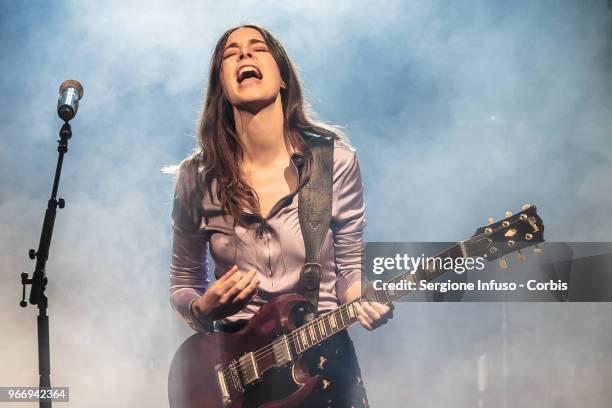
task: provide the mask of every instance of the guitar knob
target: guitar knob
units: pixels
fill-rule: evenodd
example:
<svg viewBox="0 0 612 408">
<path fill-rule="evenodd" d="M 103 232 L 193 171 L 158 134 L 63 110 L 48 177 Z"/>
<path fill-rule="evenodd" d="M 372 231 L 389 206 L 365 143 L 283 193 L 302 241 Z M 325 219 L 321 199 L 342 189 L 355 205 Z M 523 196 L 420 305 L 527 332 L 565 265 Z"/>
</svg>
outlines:
<svg viewBox="0 0 612 408">
<path fill-rule="evenodd" d="M 487 223 L 488 221 L 488 225 L 492 224 L 494 223 L 494 219 L 491 217 L 489 217 Z"/>
<path fill-rule="evenodd" d="M 500 257 L 499 260 L 499 265 L 501 269 L 506 269 L 508 266 L 506 261 L 504 257 Z"/>
<path fill-rule="evenodd" d="M 527 259 L 525 254 L 519 249 L 516 253 L 517 260 L 521 261 L 521 262 L 526 260 Z"/>
<path fill-rule="evenodd" d="M 505 218 L 511 217 L 513 214 L 512 212 L 507 210 L 506 212 L 505 210 Z"/>
<path fill-rule="evenodd" d="M 542 249 L 537 243 L 533 248 L 533 254 L 534 256 L 538 256 L 542 254 Z"/>
<path fill-rule="evenodd" d="M 532 204 L 527 203 L 525 204 L 521 207 L 521 211 L 522 211 L 526 210 L 532 206 Z"/>
</svg>

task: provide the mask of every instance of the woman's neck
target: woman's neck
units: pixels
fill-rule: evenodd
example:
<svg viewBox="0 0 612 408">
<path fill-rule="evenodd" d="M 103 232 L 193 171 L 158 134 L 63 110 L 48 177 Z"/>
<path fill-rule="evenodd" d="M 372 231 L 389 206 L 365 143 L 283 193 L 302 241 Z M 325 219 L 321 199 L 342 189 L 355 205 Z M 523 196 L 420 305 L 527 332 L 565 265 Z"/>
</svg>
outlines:
<svg viewBox="0 0 612 408">
<path fill-rule="evenodd" d="M 244 145 L 244 160 L 245 164 L 259 166 L 272 163 L 284 159 L 291 154 L 291 148 L 287 144 L 284 134 L 284 118 L 280 95 L 279 95 L 275 102 L 268 105 L 255 113 L 243 110 L 239 110 L 234 106 L 234 115 L 237 133 Z"/>
</svg>

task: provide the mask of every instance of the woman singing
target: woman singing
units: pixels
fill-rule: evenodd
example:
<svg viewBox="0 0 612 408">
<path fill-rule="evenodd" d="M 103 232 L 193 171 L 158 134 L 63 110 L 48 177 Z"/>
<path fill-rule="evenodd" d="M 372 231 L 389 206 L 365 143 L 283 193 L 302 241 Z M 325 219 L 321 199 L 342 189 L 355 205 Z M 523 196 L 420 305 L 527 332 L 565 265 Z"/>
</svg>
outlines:
<svg viewBox="0 0 612 408">
<path fill-rule="evenodd" d="M 362 182 L 356 154 L 339 132 L 313 120 L 308 115 L 297 74 L 282 45 L 265 29 L 251 24 L 226 31 L 216 44 L 210 67 L 207 93 L 198 128 L 198 149 L 180 164 L 173 213 L 174 240 L 171 267 L 171 301 L 174 308 L 190 327 L 201 332 L 211 331 L 214 321 L 218 330 L 233 331 L 240 329 L 266 302 L 277 296 L 298 291 L 298 282 L 305 257 L 304 246 L 298 215 L 298 195 L 308 175 L 311 160 L 304 133 L 334 138 L 332 220 L 321 250 L 322 274 L 320 284 L 318 311 L 324 313 L 360 296 L 362 233 L 365 224 Z M 313 360 L 312 372 L 321 375 L 322 382 L 306 406 L 357 407 L 369 406 L 352 342 L 344 331 L 323 342 Z M 389 306 L 364 302 L 356 306 L 361 324 L 370 331 L 384 323 L 393 315 Z M 208 248 L 214 261 L 216 282 L 209 284 L 207 254 Z"/>
</svg>

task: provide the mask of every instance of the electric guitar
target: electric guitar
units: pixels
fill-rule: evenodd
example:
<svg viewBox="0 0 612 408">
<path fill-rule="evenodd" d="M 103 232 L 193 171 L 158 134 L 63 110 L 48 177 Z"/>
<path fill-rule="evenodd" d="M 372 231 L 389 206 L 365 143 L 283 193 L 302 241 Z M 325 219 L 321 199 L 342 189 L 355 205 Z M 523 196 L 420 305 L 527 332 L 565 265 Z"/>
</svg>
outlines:
<svg viewBox="0 0 612 408">
<path fill-rule="evenodd" d="M 233 333 L 215 332 L 211 335 L 194 334 L 181 345 L 171 364 L 169 375 L 168 393 L 171 408 L 265 408 L 300 407 L 313 391 L 320 380 L 319 376 L 311 376 L 301 358 L 304 352 L 357 322 L 357 313 L 353 304 L 365 298 L 343 304 L 336 309 L 302 325 L 300 311 L 305 310 L 306 299 L 299 294 L 286 294 L 266 303 L 241 330 Z M 475 257 L 480 256 L 490 261 L 521 249 L 544 241 L 543 233 L 544 227 L 535 207 L 526 205 L 521 211 L 502 220 L 479 228 L 472 237 L 455 245 L 438 255 L 444 258 Z M 393 281 L 405 279 L 415 282 L 432 280 L 446 272 L 428 265 L 424 268 L 397 276 Z M 366 290 L 367 299 L 387 304 L 405 295 L 410 291 L 387 291 L 377 290 L 372 294 Z"/>
</svg>

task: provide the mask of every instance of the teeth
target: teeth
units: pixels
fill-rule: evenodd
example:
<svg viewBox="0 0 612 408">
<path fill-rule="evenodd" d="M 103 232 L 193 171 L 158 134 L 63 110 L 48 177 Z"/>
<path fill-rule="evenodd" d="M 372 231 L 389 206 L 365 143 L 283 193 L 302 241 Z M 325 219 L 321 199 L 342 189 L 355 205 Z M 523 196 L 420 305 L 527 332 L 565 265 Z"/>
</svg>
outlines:
<svg viewBox="0 0 612 408">
<path fill-rule="evenodd" d="M 239 74 L 241 74 L 248 71 L 253 71 L 258 72 L 256 68 L 248 66 L 240 69 Z"/>
<path fill-rule="evenodd" d="M 240 68 L 240 70 L 238 72 L 238 78 L 239 82 L 241 82 L 243 78 L 244 73 L 251 71 L 256 73 L 256 77 L 260 79 L 261 79 L 261 74 L 258 69 L 252 66 L 247 66 Z"/>
</svg>

